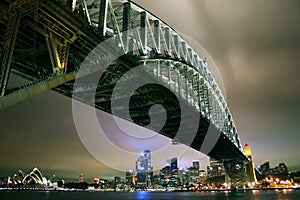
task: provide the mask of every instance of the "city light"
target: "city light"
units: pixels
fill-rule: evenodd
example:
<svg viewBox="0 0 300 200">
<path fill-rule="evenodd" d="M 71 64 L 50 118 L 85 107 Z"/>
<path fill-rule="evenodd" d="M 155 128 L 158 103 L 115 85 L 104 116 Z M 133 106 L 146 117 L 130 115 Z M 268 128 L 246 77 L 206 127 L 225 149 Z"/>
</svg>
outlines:
<svg viewBox="0 0 300 200">
<path fill-rule="evenodd" d="M 294 173 L 290 173 L 283 162 L 271 169 L 268 161 L 259 167 L 257 171 L 259 179 L 255 182 L 250 182 L 240 186 L 235 186 L 225 180 L 226 170 L 223 162 L 218 161 L 211 159 L 210 164 L 205 170 L 200 169 L 200 161 L 193 161 L 190 167 L 178 166 L 178 161 L 176 157 L 167 159 L 166 165 L 158 172 L 154 172 L 151 163 L 151 152 L 147 150 L 137 159 L 136 166 L 136 170 L 129 169 L 126 173 L 125 180 L 120 177 L 116 177 L 112 180 L 102 179 L 98 177 L 91 179 L 91 183 L 85 182 L 84 175 L 80 173 L 78 182 L 67 182 L 53 174 L 49 180 L 43 176 L 40 170 L 36 167 L 26 176 L 21 169 L 18 173 L 11 177 L 0 179 L 1 190 L 27 189 L 44 190 L 75 190 L 80 191 L 84 190 L 95 191 L 172 191 L 176 190 L 185 191 L 226 191 L 234 189 L 237 190 L 251 190 L 256 193 L 263 189 L 268 189 L 281 190 L 285 193 L 290 192 L 286 189 L 295 189 L 300 188 L 300 172 Z"/>
</svg>

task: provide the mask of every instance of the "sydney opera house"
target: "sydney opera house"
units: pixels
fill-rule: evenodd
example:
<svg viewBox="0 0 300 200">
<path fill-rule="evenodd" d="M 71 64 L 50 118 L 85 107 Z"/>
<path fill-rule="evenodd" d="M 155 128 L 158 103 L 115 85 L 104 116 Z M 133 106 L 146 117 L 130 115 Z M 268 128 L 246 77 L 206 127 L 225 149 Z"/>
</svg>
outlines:
<svg viewBox="0 0 300 200">
<path fill-rule="evenodd" d="M 11 179 L 9 176 L 8 181 L 8 183 L 13 184 L 22 184 L 27 185 L 38 184 L 45 185 L 47 184 L 47 180 L 46 178 L 42 176 L 42 174 L 39 169 L 35 167 L 30 173 L 25 175 L 25 173 L 21 170 L 19 170 L 18 174 L 14 174 L 14 175 Z"/>
</svg>

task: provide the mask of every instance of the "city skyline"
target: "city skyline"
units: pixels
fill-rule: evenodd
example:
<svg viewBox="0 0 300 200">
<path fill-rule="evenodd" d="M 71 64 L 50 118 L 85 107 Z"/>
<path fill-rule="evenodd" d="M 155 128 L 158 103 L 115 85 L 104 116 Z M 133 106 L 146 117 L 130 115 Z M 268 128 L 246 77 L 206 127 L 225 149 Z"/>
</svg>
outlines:
<svg viewBox="0 0 300 200">
<path fill-rule="evenodd" d="M 299 100 L 299 86 L 297 61 L 300 50 L 299 29 L 296 24 L 300 14 L 295 11 L 298 3 L 292 1 L 288 3 L 276 1 L 272 3 L 272 9 L 268 7 L 270 2 L 240 2 L 234 1 L 217 3 L 213 1 L 169 1 L 136 1 L 139 4 L 149 10 L 180 32 L 184 33 L 203 45 L 218 65 L 224 81 L 227 100 L 235 121 L 243 144 L 249 144 L 252 148 L 255 165 L 260 164 L 269 159 L 273 166 L 281 162 L 286 162 L 293 172 L 300 169 L 300 165 L 296 149 L 299 145 L 299 128 L 297 115 L 300 111 Z M 71 107 L 71 99 L 58 94 L 52 91 L 48 91 L 0 112 L 1 130 L 1 143 L 0 175 L 16 169 L 37 166 L 41 168 L 56 171 L 60 174 L 68 173 L 71 178 L 81 173 L 87 174 L 100 172 L 109 176 L 116 173 L 116 171 L 104 165 L 92 157 L 82 144 L 76 132 L 74 125 Z M 189 149 L 186 160 L 196 160 L 204 156 Z M 183 16 L 177 16 L 173 13 L 181 13 Z M 11 78 L 11 80 L 19 81 L 19 79 Z M 121 163 L 127 162 L 126 157 Z M 100 112 L 102 116 L 106 115 Z"/>
<path fill-rule="evenodd" d="M 37 184 L 47 184 L 48 179 L 53 183 L 55 178 L 56 181 L 75 182 L 83 183 L 84 182 L 90 183 L 96 180 L 115 180 L 117 178 L 128 183 L 128 178 L 134 180 L 134 185 L 138 188 L 150 187 L 156 176 L 158 176 L 172 183 L 180 184 L 176 180 L 186 173 L 194 180 L 192 182 L 196 181 L 200 178 L 203 181 L 209 178 L 225 176 L 226 171 L 225 171 L 223 162 L 212 159 L 210 159 L 209 164 L 205 166 L 202 166 L 200 160 L 194 160 L 187 166 L 179 166 L 177 157 L 165 158 L 165 165 L 160 169 L 154 171 L 151 162 L 151 151 L 147 150 L 144 150 L 135 163 L 135 170 L 130 169 L 122 174 L 116 174 L 113 176 L 108 178 L 103 176 L 99 176 L 99 174 L 93 176 L 87 177 L 83 174 L 79 174 L 79 178 L 65 179 L 65 176 L 58 176 L 55 174 L 48 174 L 44 176 L 37 166 L 33 167 L 30 173 L 27 174 L 21 169 L 15 170 L 13 174 L 9 174 L 5 176 L 0 177 L 0 181 L 6 180 L 17 185 L 20 184 L 29 184 L 33 181 Z M 283 162 L 279 163 L 275 166 L 270 165 L 269 159 L 266 162 L 262 163 L 256 167 L 256 171 L 252 171 L 257 174 L 255 175 L 248 174 L 245 176 L 253 178 L 247 179 L 248 182 L 256 183 L 263 180 L 269 176 L 277 176 L 277 171 L 285 173 L 285 177 L 291 174 L 300 173 L 300 171 L 294 171 L 292 172 L 288 170 L 288 166 Z M 252 169 L 246 169 L 247 172 L 251 172 Z M 247 144 L 244 148 L 250 148 Z M 179 177 L 179 172 L 183 173 Z M 201 178 L 202 174 L 205 178 Z M 256 176 L 260 177 L 257 180 Z"/>
</svg>

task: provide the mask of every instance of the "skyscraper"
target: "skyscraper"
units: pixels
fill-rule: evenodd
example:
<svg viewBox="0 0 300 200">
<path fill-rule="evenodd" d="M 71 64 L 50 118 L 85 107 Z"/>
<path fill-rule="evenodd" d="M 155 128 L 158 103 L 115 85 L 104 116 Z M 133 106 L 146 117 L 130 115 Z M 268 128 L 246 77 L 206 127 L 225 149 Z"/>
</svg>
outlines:
<svg viewBox="0 0 300 200">
<path fill-rule="evenodd" d="M 171 173 L 172 177 L 178 178 L 178 165 L 177 158 L 175 157 L 171 159 Z"/>
<path fill-rule="evenodd" d="M 207 168 L 207 176 L 210 178 L 215 177 L 219 177 L 225 175 L 225 170 L 223 166 L 223 162 L 218 160 L 213 160 L 215 159 L 210 158 L 210 164 Z"/>
<path fill-rule="evenodd" d="M 169 162 L 167 162 L 165 166 L 166 167 L 163 167 L 160 171 L 160 180 L 162 185 L 164 186 L 168 186 L 169 182 L 170 184 L 171 176 L 171 166 Z"/>
<path fill-rule="evenodd" d="M 135 172 L 132 170 L 130 170 L 126 172 L 126 183 L 128 186 L 133 187 L 135 184 Z"/>
<path fill-rule="evenodd" d="M 281 179 L 288 179 L 288 169 L 285 163 L 279 163 L 279 165 L 275 167 L 272 171 L 272 174 L 276 177 L 277 177 Z"/>
<path fill-rule="evenodd" d="M 153 174 L 153 168 L 151 165 L 151 154 L 150 150 L 145 150 L 144 152 L 139 158 L 136 162 L 137 181 L 137 185 L 141 187 L 145 187 L 150 185 L 151 183 L 152 178 Z"/>
<path fill-rule="evenodd" d="M 199 170 L 200 168 L 200 162 L 198 161 L 193 161 L 192 165 L 193 165 L 194 168 Z"/>
<path fill-rule="evenodd" d="M 263 176 L 267 176 L 270 172 L 270 164 L 268 160 L 266 162 L 261 165 L 258 166 L 258 170 Z"/>
<path fill-rule="evenodd" d="M 170 164 L 171 170 L 171 185 L 174 186 L 178 186 L 178 162 L 176 157 L 175 157 L 171 159 L 171 166 Z"/>
</svg>

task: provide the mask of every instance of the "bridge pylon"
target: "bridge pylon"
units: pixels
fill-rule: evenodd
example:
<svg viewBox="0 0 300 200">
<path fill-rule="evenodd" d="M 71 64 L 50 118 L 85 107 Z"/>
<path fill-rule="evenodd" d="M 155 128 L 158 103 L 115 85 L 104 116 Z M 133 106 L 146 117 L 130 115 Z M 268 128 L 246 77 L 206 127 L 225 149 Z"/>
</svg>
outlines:
<svg viewBox="0 0 300 200">
<path fill-rule="evenodd" d="M 250 161 L 246 163 L 246 168 L 247 178 L 248 186 L 252 187 L 251 186 L 251 185 L 256 183 L 257 181 L 255 171 L 253 158 L 251 149 L 249 145 L 247 144 L 245 144 L 244 148 L 244 152 L 246 156 L 250 159 Z"/>
</svg>

